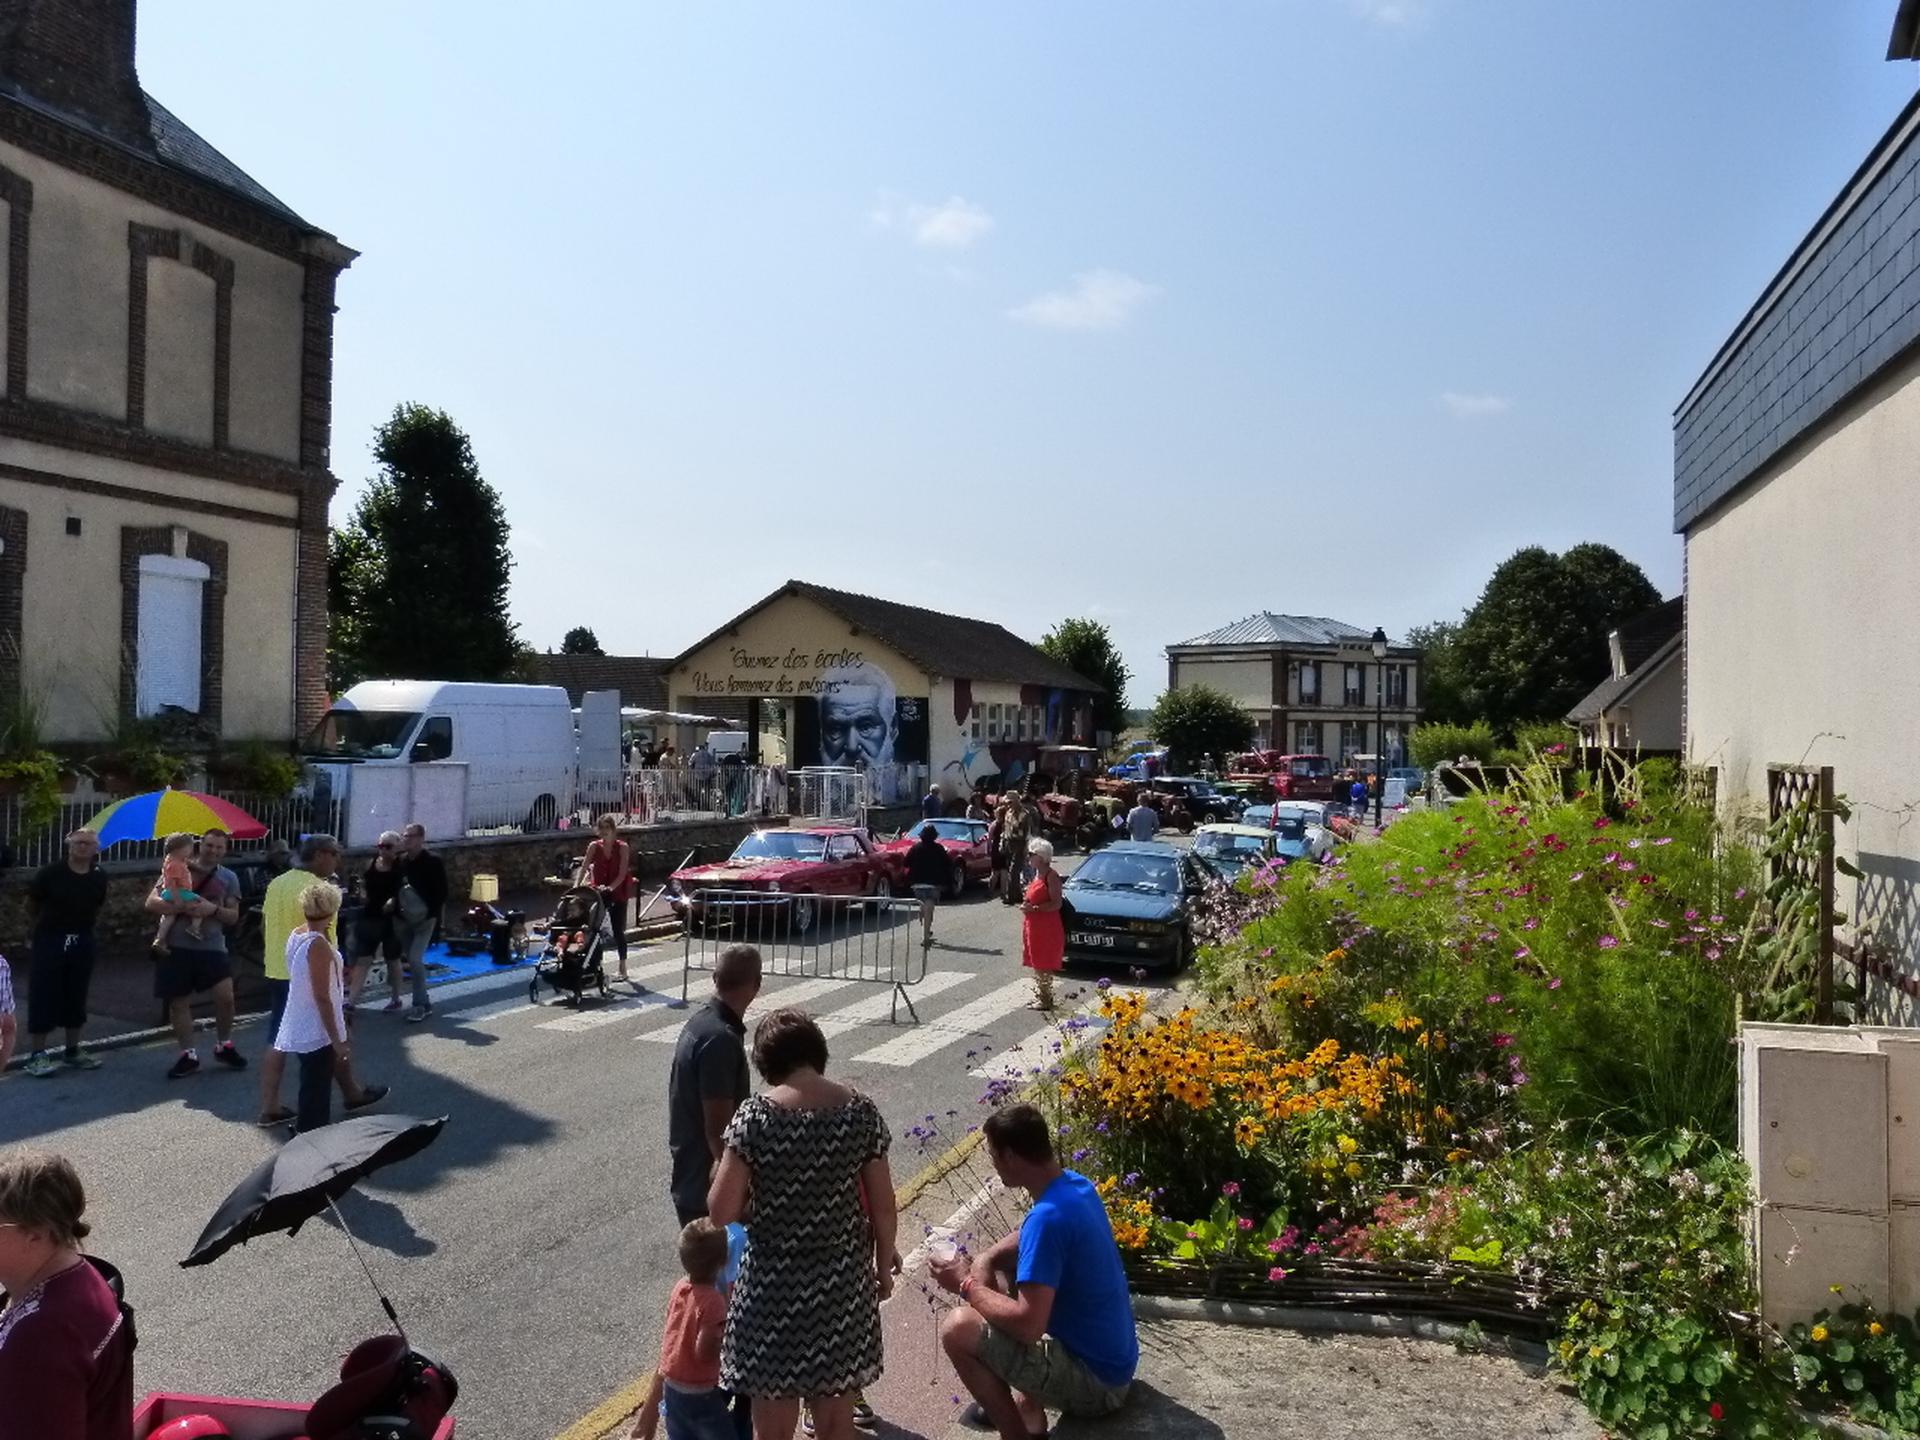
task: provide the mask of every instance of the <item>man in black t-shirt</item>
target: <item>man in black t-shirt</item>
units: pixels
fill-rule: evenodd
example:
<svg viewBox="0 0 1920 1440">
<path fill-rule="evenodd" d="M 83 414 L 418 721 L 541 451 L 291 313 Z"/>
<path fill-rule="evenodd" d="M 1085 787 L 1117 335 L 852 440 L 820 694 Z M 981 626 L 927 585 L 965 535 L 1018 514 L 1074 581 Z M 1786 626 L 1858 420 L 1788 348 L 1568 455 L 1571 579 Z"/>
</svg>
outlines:
<svg viewBox="0 0 1920 1440">
<path fill-rule="evenodd" d="M 99 837 L 92 829 L 82 827 L 67 837 L 65 858 L 45 866 L 34 875 L 27 890 L 34 918 L 30 942 L 28 1012 L 29 1055 L 24 1073 L 37 1078 L 51 1078 L 60 1066 L 45 1048 L 54 1028 L 65 1028 L 64 1065 L 77 1070 L 99 1069 L 101 1061 L 81 1049 L 80 1036 L 87 1018 L 87 1001 L 94 958 L 94 926 L 107 894 L 107 877 L 99 867 Z"/>
<path fill-rule="evenodd" d="M 708 1213 L 707 1196 L 712 1174 L 724 1150 L 723 1135 L 737 1108 L 751 1093 L 743 1018 L 761 987 L 762 963 L 758 950 L 747 944 L 726 946 L 715 963 L 713 997 L 687 1021 L 676 1043 L 669 1082 L 669 1145 L 671 1157 L 671 1193 L 681 1226 Z"/>
</svg>

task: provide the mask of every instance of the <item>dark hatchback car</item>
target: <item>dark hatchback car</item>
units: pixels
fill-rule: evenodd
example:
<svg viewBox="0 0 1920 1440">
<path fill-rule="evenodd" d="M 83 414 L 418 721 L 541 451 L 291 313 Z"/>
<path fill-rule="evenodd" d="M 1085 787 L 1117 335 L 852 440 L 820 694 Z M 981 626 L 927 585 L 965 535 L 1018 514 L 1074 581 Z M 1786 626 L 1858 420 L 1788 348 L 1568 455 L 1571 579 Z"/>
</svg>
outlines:
<svg viewBox="0 0 1920 1440">
<path fill-rule="evenodd" d="M 1116 842 L 1088 857 L 1064 884 L 1067 956 L 1072 959 L 1178 969 L 1190 962 L 1194 949 L 1190 920 L 1190 906 L 1205 884 L 1202 870 L 1187 851 L 1160 842 Z"/>
</svg>

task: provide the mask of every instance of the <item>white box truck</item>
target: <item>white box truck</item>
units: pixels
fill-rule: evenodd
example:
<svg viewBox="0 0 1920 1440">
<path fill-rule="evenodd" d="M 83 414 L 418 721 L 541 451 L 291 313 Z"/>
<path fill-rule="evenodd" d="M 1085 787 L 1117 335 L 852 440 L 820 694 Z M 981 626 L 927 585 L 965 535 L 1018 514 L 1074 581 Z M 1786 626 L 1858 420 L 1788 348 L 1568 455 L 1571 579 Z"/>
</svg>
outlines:
<svg viewBox="0 0 1920 1440">
<path fill-rule="evenodd" d="M 566 689 L 556 686 L 409 680 L 372 680 L 358 683 L 338 699 L 302 745 L 302 756 L 315 773 L 316 796 L 347 794 L 353 768 L 453 761 L 467 766 L 467 825 L 476 829 L 518 826 L 531 831 L 551 829 L 556 817 L 574 810 L 580 753 L 573 710 Z"/>
</svg>

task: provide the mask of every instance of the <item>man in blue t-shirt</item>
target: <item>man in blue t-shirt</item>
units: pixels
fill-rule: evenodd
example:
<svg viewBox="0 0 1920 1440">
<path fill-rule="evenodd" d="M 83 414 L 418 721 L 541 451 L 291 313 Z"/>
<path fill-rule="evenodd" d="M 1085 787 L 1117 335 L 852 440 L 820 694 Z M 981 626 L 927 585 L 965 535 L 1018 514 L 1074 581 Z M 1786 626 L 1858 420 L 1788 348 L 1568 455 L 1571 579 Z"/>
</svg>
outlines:
<svg viewBox="0 0 1920 1440">
<path fill-rule="evenodd" d="M 969 1263 L 965 1258 L 931 1265 L 935 1281 L 964 1301 L 941 1325 L 942 1346 L 975 1400 L 964 1418 L 978 1428 L 996 1430 L 1003 1440 L 1026 1440 L 1047 1433 L 1047 1408 L 1089 1419 L 1115 1412 L 1128 1397 L 1139 1353 L 1127 1281 L 1103 1202 L 1091 1181 L 1059 1164 L 1044 1116 L 1024 1103 L 996 1111 L 981 1127 L 994 1168 L 1007 1187 L 1027 1189 L 1034 1202 L 1020 1229 Z"/>
</svg>

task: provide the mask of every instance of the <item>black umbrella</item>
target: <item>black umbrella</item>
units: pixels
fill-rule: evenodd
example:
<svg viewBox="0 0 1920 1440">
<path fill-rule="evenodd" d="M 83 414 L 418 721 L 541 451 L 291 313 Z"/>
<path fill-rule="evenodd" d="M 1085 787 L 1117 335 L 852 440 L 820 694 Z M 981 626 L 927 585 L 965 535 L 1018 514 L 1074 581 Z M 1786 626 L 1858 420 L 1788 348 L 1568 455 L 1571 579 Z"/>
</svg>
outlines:
<svg viewBox="0 0 1920 1440">
<path fill-rule="evenodd" d="M 400 1327 L 393 1307 L 380 1289 L 334 1202 L 363 1178 L 384 1167 L 420 1152 L 438 1136 L 448 1117 L 425 1119 L 396 1115 L 353 1117 L 294 1137 L 255 1170 L 226 1198 L 181 1266 L 189 1267 L 211 1263 L 227 1250 L 260 1235 L 283 1231 L 291 1234 L 320 1212 L 331 1210 L 367 1274 L 389 1318 Z"/>
</svg>

